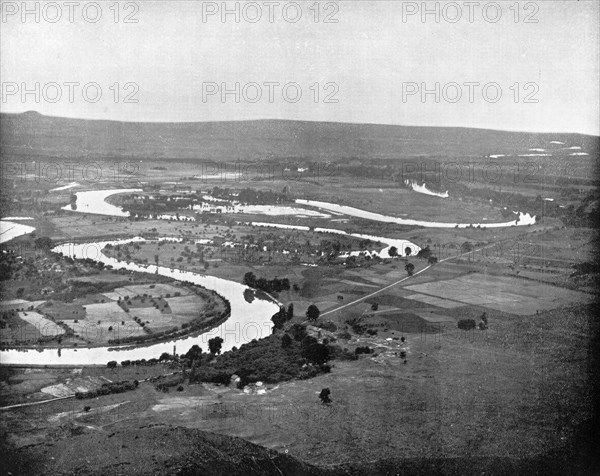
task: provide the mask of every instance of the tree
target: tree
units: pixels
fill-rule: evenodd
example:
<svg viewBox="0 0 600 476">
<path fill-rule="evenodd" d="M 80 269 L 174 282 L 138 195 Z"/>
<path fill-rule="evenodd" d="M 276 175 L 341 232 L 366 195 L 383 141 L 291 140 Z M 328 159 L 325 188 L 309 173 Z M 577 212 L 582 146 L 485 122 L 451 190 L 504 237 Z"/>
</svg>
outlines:
<svg viewBox="0 0 600 476">
<path fill-rule="evenodd" d="M 253 288 L 256 286 L 256 276 L 251 272 L 246 272 L 243 279 L 243 284 Z"/>
<path fill-rule="evenodd" d="M 287 314 L 283 307 L 278 311 L 278 312 L 273 315 L 271 319 L 274 325 L 274 329 L 282 329 L 284 324 L 288 319 Z"/>
<path fill-rule="evenodd" d="M 482 312 L 484 313 L 480 316 L 481 321 L 479 324 L 479 329 L 482 330 L 486 330 L 488 327 L 488 320 L 486 312 Z"/>
<path fill-rule="evenodd" d="M 293 318 L 294 314 L 294 307 L 293 303 L 291 303 L 288 305 L 287 312 L 287 319 L 290 320 Z"/>
<path fill-rule="evenodd" d="M 405 267 L 405 269 L 410 277 L 411 275 L 412 277 L 414 270 L 414 265 L 411 263 L 407 263 Z"/>
<path fill-rule="evenodd" d="M 371 305 L 371 310 L 373 311 L 377 311 L 378 309 L 378 304 L 379 303 L 375 302 Z"/>
<path fill-rule="evenodd" d="M 421 249 L 420 249 L 418 253 L 417 252 L 417 257 L 425 259 L 429 259 L 431 255 L 431 251 L 429 245 L 428 245 Z"/>
<path fill-rule="evenodd" d="M 288 348 L 292 345 L 293 341 L 289 334 L 285 333 L 282 337 L 281 342 L 281 347 L 284 348 Z"/>
<path fill-rule="evenodd" d="M 311 321 L 315 321 L 319 318 L 320 314 L 320 311 L 316 305 L 312 304 L 307 308 L 306 315 L 306 317 Z"/>
<path fill-rule="evenodd" d="M 171 354 L 167 353 L 168 352 L 163 352 L 159 358 L 160 363 L 161 362 L 171 360 Z"/>
<path fill-rule="evenodd" d="M 320 393 L 319 396 L 320 399 L 323 404 L 327 404 L 331 403 L 331 399 L 330 396 L 331 392 L 329 388 L 323 388 Z"/>
<path fill-rule="evenodd" d="M 193 345 L 188 351 L 185 355 L 185 357 L 189 359 L 191 361 L 200 360 L 201 358 L 202 353 L 202 349 L 197 345 Z"/>
<path fill-rule="evenodd" d="M 111 369 L 112 369 L 116 368 L 117 364 L 117 362 L 115 361 L 110 361 L 107 363 L 107 367 Z"/>
<path fill-rule="evenodd" d="M 318 364 L 322 364 L 329 360 L 329 350 L 327 346 L 319 343 L 317 339 L 311 336 L 306 336 L 301 343 L 301 354 L 304 358 L 313 363 Z"/>
<path fill-rule="evenodd" d="M 220 354 L 221 352 L 222 343 L 224 342 L 222 338 L 220 337 L 214 337 L 214 338 L 208 340 L 209 350 L 213 355 L 216 354 Z"/>
<path fill-rule="evenodd" d="M 397 256 L 398 256 L 398 251 L 396 247 L 395 246 L 391 246 L 388 252 L 389 256 L 393 258 Z"/>
<path fill-rule="evenodd" d="M 405 249 L 405 256 L 411 256 L 412 250 L 411 248 L 407 246 Z"/>
<path fill-rule="evenodd" d="M 46 236 L 35 239 L 35 246 L 36 248 L 44 251 L 48 251 L 53 248 L 54 245 L 52 239 Z"/>
<path fill-rule="evenodd" d="M 304 325 L 297 323 L 295 324 L 294 324 L 290 327 L 289 331 L 292 335 L 296 341 L 302 341 L 307 334 L 306 329 Z"/>
</svg>

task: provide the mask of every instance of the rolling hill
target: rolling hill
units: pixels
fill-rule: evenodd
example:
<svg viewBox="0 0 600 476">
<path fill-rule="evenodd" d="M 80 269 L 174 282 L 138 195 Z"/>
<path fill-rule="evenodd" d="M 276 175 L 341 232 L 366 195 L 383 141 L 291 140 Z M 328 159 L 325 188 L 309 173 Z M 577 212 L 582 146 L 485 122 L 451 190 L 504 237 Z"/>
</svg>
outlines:
<svg viewBox="0 0 600 476">
<path fill-rule="evenodd" d="M 142 123 L 75 119 L 45 116 L 34 111 L 18 114 L 0 113 L 0 150 L 4 158 L 28 156 L 164 159 L 191 159 L 225 161 L 288 158 L 316 160 L 365 159 L 390 159 L 421 156 L 466 157 L 496 154 L 524 153 L 530 149 L 544 149 L 550 147 L 558 151 L 574 145 L 591 152 L 588 157 L 569 158 L 588 161 L 598 151 L 598 137 L 575 134 L 510 132 L 480 129 L 439 127 L 426 127 L 275 120 L 175 123 Z"/>
</svg>

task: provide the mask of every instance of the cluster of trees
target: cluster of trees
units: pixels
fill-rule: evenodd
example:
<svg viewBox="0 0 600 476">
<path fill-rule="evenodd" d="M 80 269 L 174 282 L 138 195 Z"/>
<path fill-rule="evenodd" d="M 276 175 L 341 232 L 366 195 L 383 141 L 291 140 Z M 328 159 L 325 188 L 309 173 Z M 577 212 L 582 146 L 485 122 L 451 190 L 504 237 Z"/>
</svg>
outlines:
<svg viewBox="0 0 600 476">
<path fill-rule="evenodd" d="M 136 379 L 133 381 L 122 381 L 102 384 L 102 386 L 98 389 L 85 392 L 75 392 L 75 398 L 80 399 L 94 398 L 99 396 L 112 394 L 117 393 L 122 393 L 126 391 L 134 390 L 138 387 L 139 383 Z"/>
<path fill-rule="evenodd" d="M 437 257 L 433 256 L 432 252 L 430 249 L 429 245 L 428 245 L 423 248 L 420 249 L 416 256 L 419 258 L 427 260 L 429 264 L 434 264 L 438 261 Z"/>
<path fill-rule="evenodd" d="M 244 276 L 242 283 L 252 288 L 258 289 L 268 293 L 285 291 L 290 289 L 290 282 L 288 278 L 278 279 L 280 278 L 275 278 L 271 280 L 266 280 L 268 279 L 262 277 L 258 278 L 251 272 L 247 272 Z"/>
<path fill-rule="evenodd" d="M 173 360 L 176 358 L 169 353 L 164 352 L 159 359 L 153 358 L 146 360 L 147 359 L 129 360 L 125 360 L 121 361 L 121 366 L 125 367 L 132 366 L 150 366 L 158 364 L 167 361 Z M 109 368 L 111 366 L 116 367 L 116 361 L 112 361 L 108 363 Z"/>
<path fill-rule="evenodd" d="M 285 323 L 292 319 L 294 314 L 294 307 L 292 302 L 288 306 L 287 310 L 282 306 L 277 313 L 273 315 L 271 319 L 274 325 L 274 329 L 282 329 Z"/>
<path fill-rule="evenodd" d="M 250 383 L 261 381 L 268 383 L 274 383 L 295 378 L 308 378 L 331 370 L 326 363 L 331 355 L 328 345 L 321 344 L 314 338 L 306 335 L 305 328 L 303 332 L 298 332 L 294 335 L 284 333 L 283 335 L 275 334 L 260 340 L 255 340 L 224 353 L 218 359 L 194 367 L 190 376 L 190 382 L 198 381 L 224 383 L 229 383 L 233 374 L 237 375 L 240 379 L 238 385 L 242 387 Z"/>
<path fill-rule="evenodd" d="M 175 215 L 178 220 L 178 215 L 177 211 L 186 209 L 190 210 L 197 201 L 202 201 L 200 197 L 196 195 L 168 196 L 169 195 L 154 195 L 154 200 L 146 197 L 140 200 L 135 200 L 131 194 L 130 196 L 121 197 L 122 202 L 121 206 L 123 210 L 129 212 L 131 217 L 152 217 L 156 218 L 158 215 L 165 214 Z"/>
<path fill-rule="evenodd" d="M 346 322 L 351 328 L 353 332 L 359 335 L 363 334 L 367 331 L 368 327 L 360 322 L 360 318 L 355 317 L 350 319 L 346 320 Z"/>
<path fill-rule="evenodd" d="M 181 375 L 175 375 L 161 378 L 159 383 L 154 386 L 159 391 L 168 392 L 170 387 L 180 386 L 183 382 L 185 378 Z"/>
<path fill-rule="evenodd" d="M 478 323 L 473 319 L 462 319 L 458 321 L 457 325 L 459 329 L 464 330 L 472 330 L 476 328 L 482 330 L 486 330 L 489 324 L 487 315 L 484 311 L 480 317 L 480 322 Z"/>
<path fill-rule="evenodd" d="M 249 204 L 266 205 L 275 204 L 279 204 L 291 201 L 285 194 L 278 193 L 270 191 L 271 190 L 265 191 L 257 190 L 249 188 L 241 189 L 237 197 L 235 197 L 239 202 Z M 217 197 L 218 196 L 222 198 L 229 198 L 229 194 L 222 193 L 216 186 L 213 190 L 213 196 Z M 215 189 L 219 192 L 219 195 L 215 195 Z"/>
<path fill-rule="evenodd" d="M 391 246 L 388 252 L 389 256 L 393 258 L 399 256 L 398 250 L 396 246 Z M 409 256 L 411 256 L 412 252 L 411 248 L 407 246 L 404 251 L 404 255 L 408 257 Z"/>
</svg>

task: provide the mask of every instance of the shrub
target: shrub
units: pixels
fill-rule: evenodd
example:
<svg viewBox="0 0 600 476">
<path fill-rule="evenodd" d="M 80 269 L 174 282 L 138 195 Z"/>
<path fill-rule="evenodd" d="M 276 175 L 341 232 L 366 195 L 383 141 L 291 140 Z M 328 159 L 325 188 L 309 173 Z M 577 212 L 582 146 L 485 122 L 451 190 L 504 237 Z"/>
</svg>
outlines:
<svg viewBox="0 0 600 476">
<path fill-rule="evenodd" d="M 365 354 L 370 354 L 374 352 L 369 346 L 360 346 L 355 349 L 355 353 L 356 355 Z"/>
<path fill-rule="evenodd" d="M 296 341 L 302 341 L 307 334 L 305 325 L 300 324 L 293 324 L 290 328 L 289 330 L 292 335 Z"/>
<path fill-rule="evenodd" d="M 471 319 L 462 319 L 458 321 L 458 328 L 462 330 L 470 330 L 475 329 L 476 325 L 476 324 L 475 320 Z"/>
<path fill-rule="evenodd" d="M 347 348 L 343 348 L 338 345 L 334 345 L 330 344 L 328 346 L 330 359 L 343 360 L 357 360 L 358 357 L 353 353 L 348 350 Z"/>
<path fill-rule="evenodd" d="M 282 348 L 288 348 L 292 345 L 293 341 L 289 334 L 286 333 L 282 336 L 281 343 Z"/>
<path fill-rule="evenodd" d="M 334 322 L 328 321 L 324 321 L 326 322 L 319 323 L 315 325 L 320 328 L 328 331 L 333 332 L 337 331 L 337 327 Z"/>
</svg>

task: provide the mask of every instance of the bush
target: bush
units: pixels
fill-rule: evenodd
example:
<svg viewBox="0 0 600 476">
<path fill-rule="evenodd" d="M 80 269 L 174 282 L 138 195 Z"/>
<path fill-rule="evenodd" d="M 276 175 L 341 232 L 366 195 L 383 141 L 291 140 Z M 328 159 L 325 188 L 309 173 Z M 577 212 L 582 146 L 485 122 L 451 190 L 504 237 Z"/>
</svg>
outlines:
<svg viewBox="0 0 600 476">
<path fill-rule="evenodd" d="M 360 346 L 355 349 L 355 353 L 356 355 L 365 354 L 370 354 L 374 352 L 369 346 Z"/>
<path fill-rule="evenodd" d="M 281 343 L 282 348 L 289 348 L 293 343 L 293 341 L 289 334 L 286 333 L 282 336 Z"/>
<path fill-rule="evenodd" d="M 462 330 L 470 330 L 475 329 L 476 325 L 476 324 L 475 320 L 471 319 L 462 319 L 458 321 L 458 328 Z"/>
<path fill-rule="evenodd" d="M 76 392 L 75 396 L 77 399 L 94 398 L 98 396 L 107 395 L 117 393 L 122 393 L 126 391 L 134 390 L 137 386 L 136 381 L 119 381 L 117 382 L 105 383 L 98 389 L 86 392 Z"/>
<path fill-rule="evenodd" d="M 159 383 L 155 387 L 158 391 L 168 392 L 169 387 L 173 387 L 180 386 L 183 382 L 183 376 L 179 375 L 172 375 L 174 376 L 161 377 Z"/>
<path fill-rule="evenodd" d="M 337 331 L 337 327 L 333 322 L 329 321 L 324 321 L 326 322 L 318 323 L 315 325 L 320 328 L 328 331 L 333 332 Z"/>
<path fill-rule="evenodd" d="M 347 348 L 343 348 L 338 345 L 334 345 L 330 344 L 328 346 L 330 359 L 343 360 L 357 360 L 358 357 L 353 353 L 348 350 Z"/>
<path fill-rule="evenodd" d="M 292 335 L 296 341 L 301 341 L 306 337 L 307 333 L 306 328 L 304 325 L 300 324 L 293 324 L 290 328 L 289 330 Z"/>
</svg>

